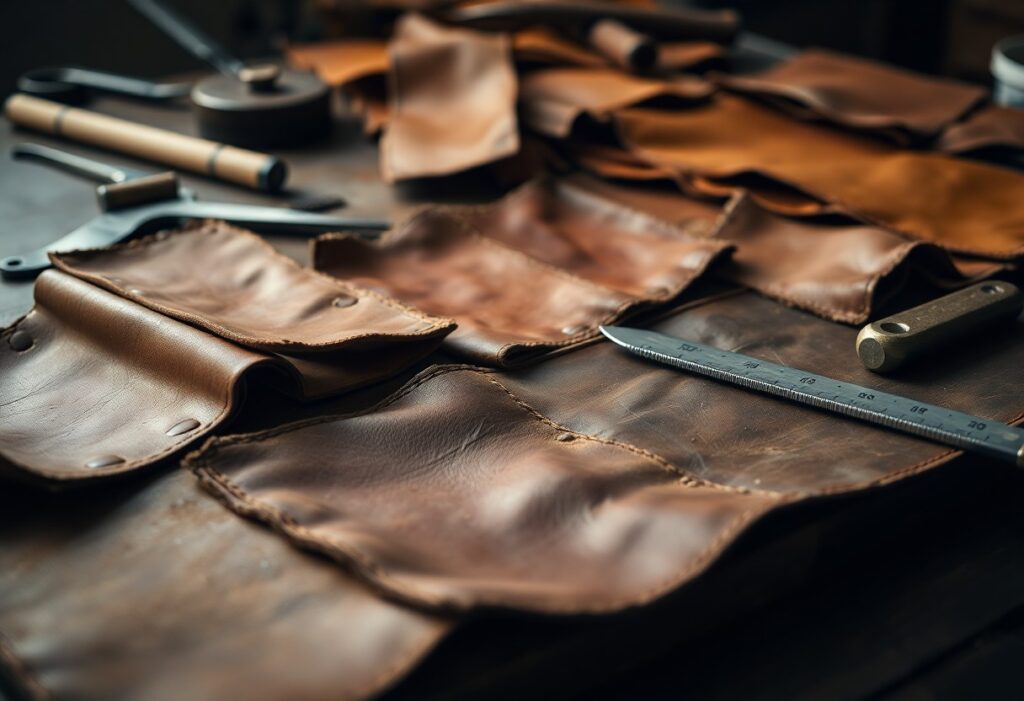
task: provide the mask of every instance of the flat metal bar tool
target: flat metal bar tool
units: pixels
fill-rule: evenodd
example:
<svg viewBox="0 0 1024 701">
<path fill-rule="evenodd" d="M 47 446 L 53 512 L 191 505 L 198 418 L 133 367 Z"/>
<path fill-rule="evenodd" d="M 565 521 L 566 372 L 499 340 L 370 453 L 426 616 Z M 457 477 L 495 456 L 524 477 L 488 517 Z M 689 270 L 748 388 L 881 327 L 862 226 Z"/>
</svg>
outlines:
<svg viewBox="0 0 1024 701">
<path fill-rule="evenodd" d="M 718 380 L 884 426 L 1024 467 L 1024 429 L 999 422 L 805 371 L 648 330 L 615 326 L 601 326 L 601 332 L 614 343 L 641 357 Z"/>
</svg>

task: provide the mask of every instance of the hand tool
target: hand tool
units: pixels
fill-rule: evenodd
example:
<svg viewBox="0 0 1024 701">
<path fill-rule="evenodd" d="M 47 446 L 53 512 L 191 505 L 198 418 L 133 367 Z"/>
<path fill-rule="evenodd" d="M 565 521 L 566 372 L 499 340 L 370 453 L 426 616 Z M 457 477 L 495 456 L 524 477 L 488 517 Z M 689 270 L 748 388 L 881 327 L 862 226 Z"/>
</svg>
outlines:
<svg viewBox="0 0 1024 701">
<path fill-rule="evenodd" d="M 6 278 L 31 278 L 50 266 L 48 253 L 109 246 L 137 235 L 175 226 L 186 220 L 219 219 L 255 230 L 283 234 L 311 234 L 345 230 L 380 232 L 390 227 L 388 222 L 376 219 L 352 217 L 337 217 L 276 207 L 196 201 L 194 193 L 178 186 L 177 176 L 171 172 L 151 174 L 115 167 L 46 147 L 23 144 L 15 150 L 15 156 L 44 162 L 103 183 L 97 188 L 102 214 L 43 248 L 0 259 L 0 275 Z"/>
<path fill-rule="evenodd" d="M 1024 299 L 1016 286 L 1006 282 L 993 280 L 976 284 L 869 324 L 862 328 L 856 340 L 856 351 L 865 367 L 876 372 L 886 372 L 897 369 L 908 360 L 926 352 L 936 350 L 955 339 L 971 333 L 988 324 L 1017 317 L 1024 306 Z"/>
<path fill-rule="evenodd" d="M 718 380 L 888 427 L 1005 461 L 1024 467 L 1024 429 L 960 412 L 763 360 L 647 330 L 614 326 L 602 326 L 601 331 L 610 340 L 636 355 Z"/>
<path fill-rule="evenodd" d="M 201 135 L 207 138 L 232 144 L 262 148 L 296 146 L 325 136 L 331 129 L 329 87 L 313 73 L 284 68 L 272 63 L 247 65 L 158 0 L 127 0 L 130 4 L 193 55 L 214 66 L 221 74 L 198 81 L 192 90 L 191 96 Z"/>
<path fill-rule="evenodd" d="M 23 94 L 10 96 L 5 105 L 5 115 L 12 123 L 25 128 L 116 151 L 176 168 L 243 185 L 254 189 L 275 192 L 282 188 L 287 178 L 287 165 L 276 157 L 129 121 Z"/>
<path fill-rule="evenodd" d="M 22 74 L 16 84 L 20 92 L 68 104 L 79 105 L 86 103 L 92 93 L 97 91 L 156 101 L 167 101 L 187 96 L 191 90 L 191 84 L 186 82 L 157 82 L 114 73 L 75 67 L 58 67 L 33 69 Z"/>
</svg>

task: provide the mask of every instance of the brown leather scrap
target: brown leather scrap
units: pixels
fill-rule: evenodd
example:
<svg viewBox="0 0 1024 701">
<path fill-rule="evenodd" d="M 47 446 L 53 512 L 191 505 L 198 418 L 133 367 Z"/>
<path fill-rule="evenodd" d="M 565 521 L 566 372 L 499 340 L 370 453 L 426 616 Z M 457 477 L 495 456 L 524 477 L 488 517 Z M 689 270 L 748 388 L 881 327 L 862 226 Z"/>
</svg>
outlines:
<svg viewBox="0 0 1024 701">
<path fill-rule="evenodd" d="M 596 121 L 607 121 L 612 112 L 630 106 L 679 106 L 706 99 L 713 91 L 712 85 L 696 77 L 682 76 L 666 79 L 653 79 L 634 76 L 612 68 L 552 68 L 533 72 L 523 78 L 520 93 L 525 123 L 545 135 L 560 138 L 569 137 L 578 118 L 585 115 Z"/>
<path fill-rule="evenodd" d="M 0 352 L 0 466 L 23 476 L 59 481 L 88 480 L 130 471 L 167 457 L 220 425 L 234 409 L 244 377 L 257 367 L 272 370 L 265 378 L 298 397 L 313 398 L 350 390 L 394 374 L 431 353 L 454 326 L 450 321 L 429 318 L 396 302 L 303 268 L 277 253 L 256 236 L 217 222 L 179 232 L 159 235 L 115 247 L 53 256 L 57 270 L 45 272 L 37 281 L 35 309 L 3 333 Z"/>
<path fill-rule="evenodd" d="M 882 228 L 857 223 L 785 218 L 758 206 L 750 195 L 741 195 L 729 204 L 711 235 L 736 245 L 732 260 L 720 270 L 729 279 L 793 306 L 810 311 L 831 320 L 858 325 L 898 300 L 898 308 L 905 308 L 1000 272 L 1005 266 L 989 262 L 965 263 L 963 271 L 945 250 L 931 244 L 910 241 Z"/>
<path fill-rule="evenodd" d="M 13 657 L 8 660 L 0 649 L 0 675 L 5 667 L 22 690 L 36 681 L 37 698 L 191 700 L 363 699 L 377 694 L 414 666 L 452 626 L 451 620 L 390 604 L 332 564 L 300 552 L 275 535 L 237 517 L 203 491 L 189 472 L 176 469 L 140 483 L 108 483 L 104 489 L 68 495 L 6 490 L 0 498 L 0 624 Z"/>
<path fill-rule="evenodd" d="M 988 105 L 973 112 L 962 121 L 951 125 L 944 131 L 935 145 L 936 149 L 949 153 L 964 154 L 984 150 L 1003 150 L 1011 152 L 1024 152 L 1024 111 L 1018 108 L 1011 108 L 994 105 Z"/>
<path fill-rule="evenodd" d="M 540 413 L 572 431 L 616 439 L 652 451 L 677 468 L 699 478 L 731 487 L 776 491 L 794 497 L 843 492 L 880 485 L 927 470 L 960 454 L 953 448 L 648 361 L 624 352 L 609 341 L 588 345 L 528 367 L 499 372 L 500 382 Z M 694 301 L 683 310 L 650 326 L 661 332 L 846 381 L 1005 422 L 1024 419 L 1024 374 L 1019 370 L 1024 338 L 1024 324 L 1009 324 L 985 342 L 958 347 L 957 353 L 927 357 L 895 376 L 876 375 L 863 367 L 854 350 L 858 330 L 791 308 L 751 291 Z"/>
<path fill-rule="evenodd" d="M 266 523 L 300 546 L 336 560 L 387 594 L 420 606 L 461 609 L 483 606 L 504 606 L 559 613 L 609 611 L 649 601 L 696 575 L 749 523 L 781 500 L 778 496 L 737 492 L 703 484 L 644 449 L 567 430 L 534 411 L 486 371 L 450 365 L 426 371 L 375 409 L 347 416 L 313 420 L 259 433 L 212 440 L 186 461 L 209 489 L 237 513 Z"/>
<path fill-rule="evenodd" d="M 987 94 L 983 88 L 949 79 L 930 77 L 868 60 L 821 49 L 808 49 L 756 75 L 716 75 L 715 79 L 729 89 L 760 98 L 802 119 L 830 121 L 862 132 L 877 135 L 903 145 L 923 142 L 933 138 L 983 100 Z"/>
<path fill-rule="evenodd" d="M 500 160 L 518 152 L 520 143 L 516 113 L 517 81 L 511 55 L 511 43 L 508 37 L 442 26 L 417 15 L 407 15 L 400 20 L 389 45 L 390 61 L 387 123 L 381 141 L 381 167 L 384 178 L 389 182 L 422 177 L 446 175 Z"/>
<path fill-rule="evenodd" d="M 617 113 L 615 119 L 622 142 L 638 157 L 662 168 L 714 178 L 756 175 L 788 185 L 861 219 L 956 252 L 1001 259 L 1015 259 L 1024 249 L 1024 176 L 1011 170 L 936 154 L 898 150 L 880 142 L 790 119 L 769 109 L 729 95 L 718 94 L 711 102 L 672 112 L 634 108 Z"/>
<path fill-rule="evenodd" d="M 675 298 L 718 257 L 729 250 L 727 244 L 692 236 L 679 228 L 566 185 L 543 185 L 534 183 L 490 207 L 425 211 L 372 243 L 339 233 L 318 238 L 313 256 L 316 269 L 393 296 L 428 312 L 456 318 L 459 327 L 445 340 L 444 348 L 482 363 L 509 366 L 532 361 L 545 354 L 594 337 L 598 326 Z"/>
</svg>

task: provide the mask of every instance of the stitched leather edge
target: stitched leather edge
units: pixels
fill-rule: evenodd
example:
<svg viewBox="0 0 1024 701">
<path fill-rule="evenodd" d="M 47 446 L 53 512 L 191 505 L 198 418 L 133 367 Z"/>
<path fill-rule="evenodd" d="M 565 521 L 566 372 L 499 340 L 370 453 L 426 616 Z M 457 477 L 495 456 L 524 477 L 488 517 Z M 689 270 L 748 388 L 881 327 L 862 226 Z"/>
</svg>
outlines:
<svg viewBox="0 0 1024 701">
<path fill-rule="evenodd" d="M 234 436 L 210 438 L 202 447 L 186 456 L 181 465 L 193 471 L 203 486 L 230 510 L 263 523 L 304 549 L 319 553 L 350 569 L 384 596 L 417 608 L 446 612 L 468 610 L 472 608 L 499 608 L 526 609 L 558 614 L 603 613 L 648 603 L 688 581 L 711 565 L 726 547 L 745 531 L 749 524 L 783 504 L 799 500 L 799 496 L 750 490 L 681 477 L 678 484 L 685 488 L 701 488 L 734 494 L 739 498 L 758 496 L 765 500 L 761 505 L 743 510 L 695 557 L 681 570 L 638 594 L 581 605 L 538 603 L 528 607 L 504 602 L 477 603 L 424 591 L 419 587 L 396 580 L 380 569 L 372 558 L 357 548 L 337 543 L 296 522 L 290 515 L 255 498 L 210 464 L 220 447 L 235 444 L 256 442 L 308 426 L 369 414 L 397 401 L 432 378 L 461 370 L 488 376 L 492 371 L 464 365 L 434 367 L 420 374 L 393 395 L 369 409 L 332 417 L 319 417 L 259 432 Z M 484 378 L 503 389 L 513 401 L 533 417 L 557 429 L 584 439 L 626 449 L 677 475 L 684 472 L 659 456 L 627 443 L 593 436 L 562 427 L 530 407 L 492 377 Z"/>
</svg>

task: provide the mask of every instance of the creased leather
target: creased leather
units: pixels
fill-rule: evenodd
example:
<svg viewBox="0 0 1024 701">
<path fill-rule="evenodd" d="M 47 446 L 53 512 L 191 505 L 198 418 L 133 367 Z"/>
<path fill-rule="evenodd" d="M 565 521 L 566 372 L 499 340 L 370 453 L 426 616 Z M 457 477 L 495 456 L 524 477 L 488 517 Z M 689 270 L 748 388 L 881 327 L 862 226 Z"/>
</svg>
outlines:
<svg viewBox="0 0 1024 701">
<path fill-rule="evenodd" d="M 471 368 L 430 369 L 373 411 L 334 419 L 319 419 L 257 434 L 213 440 L 186 461 L 208 487 L 233 510 L 270 525 L 301 546 L 337 560 L 388 594 L 422 606 L 462 609 L 478 606 L 503 606 L 568 613 L 612 610 L 650 600 L 695 575 L 746 525 L 780 499 L 776 496 L 737 493 L 696 483 L 646 451 L 597 437 L 568 432 L 525 405 L 488 374 Z"/>
<path fill-rule="evenodd" d="M 681 470 L 718 484 L 805 496 L 841 492 L 875 486 L 924 471 L 959 454 L 951 448 L 908 435 L 668 367 L 630 355 L 608 342 L 600 342 L 522 369 L 499 372 L 500 381 L 524 401 L 555 422 L 575 431 L 620 440 L 654 452 Z M 895 376 L 880 376 L 863 368 L 854 351 L 857 328 L 840 325 L 782 305 L 750 291 L 697 302 L 678 313 L 650 326 L 664 333 L 977 415 L 1007 422 L 1024 418 L 1024 375 L 1019 372 L 1020 352 L 1024 345 L 1024 322 L 993 330 L 985 343 L 962 344 L 955 353 L 927 357 Z"/>
<path fill-rule="evenodd" d="M 633 76 L 611 68 L 553 68 L 533 72 L 523 78 L 520 95 L 526 124 L 543 134 L 559 138 L 567 137 L 582 114 L 600 122 L 607 121 L 611 112 L 629 106 L 678 106 L 706 99 L 714 89 L 710 84 L 695 77 L 681 76 L 670 79 L 652 79 Z"/>
<path fill-rule="evenodd" d="M 1019 255 L 1024 244 L 1024 198 L 1020 197 L 1024 176 L 1010 170 L 936 154 L 897 150 L 880 142 L 793 120 L 734 96 L 719 94 L 709 103 L 671 112 L 636 108 L 618 112 L 615 119 L 622 142 L 639 157 L 663 168 L 717 179 L 757 173 L 835 205 L 859 219 L 963 253 L 1008 260 Z"/>
<path fill-rule="evenodd" d="M 515 154 L 520 146 L 516 109 L 517 81 L 511 55 L 511 43 L 508 37 L 440 26 L 419 15 L 407 15 L 400 20 L 389 45 L 390 63 L 387 123 L 381 141 L 381 167 L 384 178 L 390 182 L 415 178 L 446 175 L 497 161 Z"/>
<path fill-rule="evenodd" d="M 198 486 L 190 473 L 176 469 L 142 485 L 115 485 L 83 495 L 24 494 L 17 500 L 7 491 L 0 502 L 0 627 L 25 669 L 13 671 L 21 679 L 33 679 L 54 699 L 177 701 L 316 699 L 361 699 L 378 693 L 418 661 L 452 625 L 449 620 L 387 603 L 332 564 L 302 553 L 275 536 L 227 511 Z"/>
<path fill-rule="evenodd" d="M 720 270 L 725 277 L 790 305 L 810 311 L 831 320 L 854 324 L 864 323 L 880 309 L 905 308 L 1000 272 L 1004 266 L 986 262 L 964 262 L 962 270 L 947 252 L 931 244 L 910 241 L 879 227 L 854 223 L 788 219 L 771 213 L 758 206 L 749 195 L 740 195 L 728 206 L 712 235 L 736 245 L 732 260 Z"/>
<path fill-rule="evenodd" d="M 36 282 L 36 308 L 3 333 L 0 355 L 0 464 L 20 475 L 57 481 L 92 480 L 141 468 L 171 455 L 220 425 L 233 410 L 246 375 L 258 367 L 268 370 L 260 379 L 302 399 L 341 393 L 390 376 L 432 353 L 453 326 L 452 321 L 433 319 L 380 296 L 299 267 L 253 235 L 215 222 L 180 232 L 169 232 L 114 247 L 52 256 L 58 270 L 45 272 Z M 31 347 L 19 351 L 15 336 L 32 338 Z M 183 422 L 193 424 L 188 430 L 174 429 Z"/>
<path fill-rule="evenodd" d="M 691 41 L 693 42 L 660 42 L 658 46 L 658 53 L 657 68 L 661 71 L 672 72 L 692 70 L 698 70 L 724 62 L 728 55 L 727 51 L 722 45 L 712 42 Z"/>
<path fill-rule="evenodd" d="M 965 154 L 984 150 L 1018 152 L 1024 151 L 1024 110 L 993 105 L 988 105 L 973 112 L 962 121 L 951 125 L 943 132 L 935 146 L 937 150 L 957 154 Z"/>
<path fill-rule="evenodd" d="M 820 49 L 805 50 L 757 75 L 716 75 L 717 81 L 733 90 L 760 98 L 802 119 L 820 119 L 883 137 L 903 145 L 923 142 L 933 138 L 983 100 L 987 93 L 981 87 L 947 79 L 930 77 L 864 59 Z"/>
<path fill-rule="evenodd" d="M 339 233 L 317 239 L 313 266 L 332 275 L 390 295 L 428 312 L 456 318 L 459 327 L 445 340 L 444 348 L 487 365 L 515 365 L 596 336 L 597 326 L 676 297 L 717 258 L 728 250 L 728 244 L 692 236 L 679 228 L 571 186 L 532 183 L 490 207 L 425 211 L 373 243 Z"/>
</svg>

